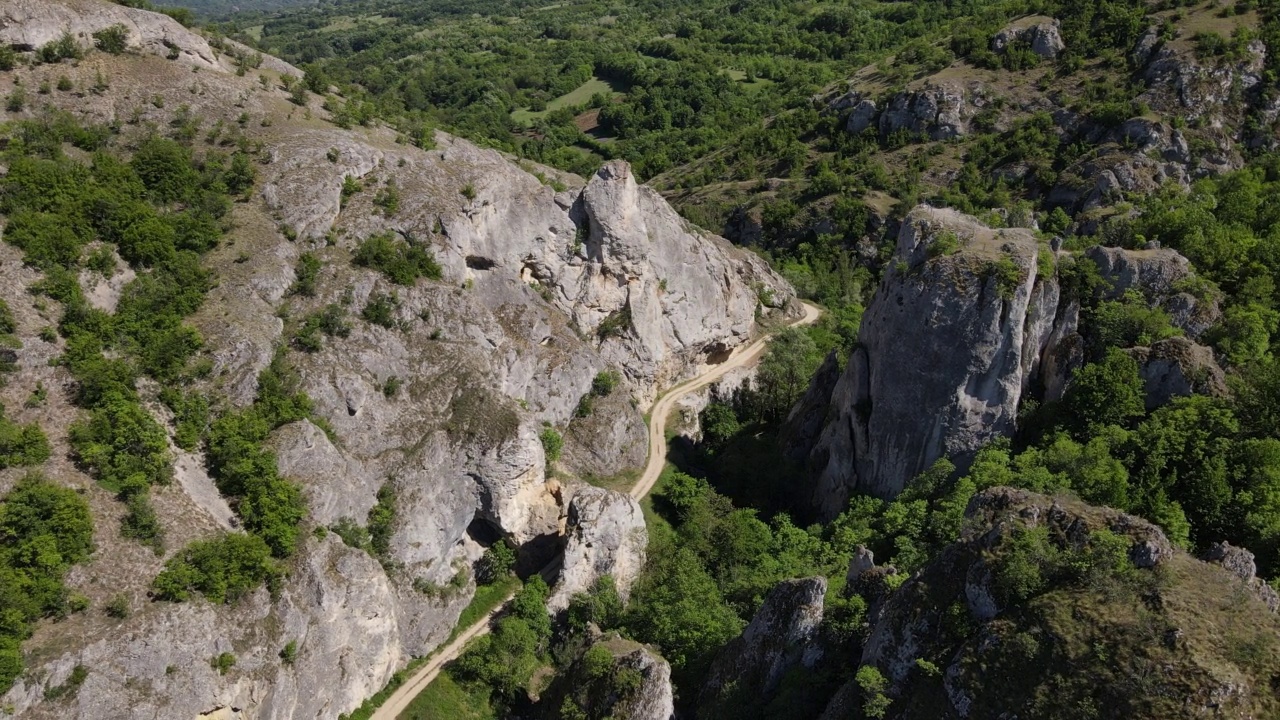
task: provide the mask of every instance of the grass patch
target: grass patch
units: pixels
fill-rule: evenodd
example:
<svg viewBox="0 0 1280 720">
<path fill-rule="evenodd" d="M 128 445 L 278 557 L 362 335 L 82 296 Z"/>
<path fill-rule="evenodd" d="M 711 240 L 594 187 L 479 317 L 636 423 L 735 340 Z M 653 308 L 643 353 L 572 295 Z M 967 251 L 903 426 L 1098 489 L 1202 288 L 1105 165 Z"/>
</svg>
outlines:
<svg viewBox="0 0 1280 720">
<path fill-rule="evenodd" d="M 458 635 L 504 602 L 522 586 L 522 582 L 518 577 L 511 575 L 491 585 L 478 586 L 472 600 L 462 612 L 456 625 L 448 640 L 442 646 L 446 645 Z"/>
<path fill-rule="evenodd" d="M 432 683 L 413 699 L 409 706 L 398 716 L 399 720 L 436 720 L 447 718 L 454 720 L 492 720 L 497 717 L 489 701 L 489 693 L 483 688 L 468 688 L 456 682 L 447 671 L 442 671 Z"/>
<path fill-rule="evenodd" d="M 514 121 L 523 125 L 530 125 L 535 121 L 558 109 L 586 104 L 595 94 L 600 93 L 615 95 L 621 94 L 621 90 L 606 80 L 595 76 L 573 90 L 548 102 L 545 110 L 535 112 L 526 108 L 518 109 L 512 112 L 511 116 Z"/>
</svg>

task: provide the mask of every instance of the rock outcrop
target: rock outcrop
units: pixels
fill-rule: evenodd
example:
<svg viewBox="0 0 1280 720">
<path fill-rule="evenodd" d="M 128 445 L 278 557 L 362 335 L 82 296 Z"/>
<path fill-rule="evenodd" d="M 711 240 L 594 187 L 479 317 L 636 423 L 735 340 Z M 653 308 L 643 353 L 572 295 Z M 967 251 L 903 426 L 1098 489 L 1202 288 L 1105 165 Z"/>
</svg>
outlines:
<svg viewBox="0 0 1280 720">
<path fill-rule="evenodd" d="M 724 700 L 721 694 L 728 691 L 745 692 L 756 702 L 766 701 L 773 694 L 784 674 L 794 667 L 812 668 L 820 661 L 822 653 L 816 638 L 824 613 L 824 598 L 827 588 L 827 580 L 821 577 L 784 581 L 771 590 L 743 633 L 725 646 L 713 662 L 699 697 L 699 707 L 709 708 Z"/>
<path fill-rule="evenodd" d="M 1139 363 L 1139 374 L 1144 383 L 1146 408 L 1150 410 L 1163 406 L 1175 398 L 1198 394 L 1216 396 L 1225 396 L 1227 392 L 1224 370 L 1217 364 L 1212 349 L 1180 337 L 1164 339 L 1147 347 L 1132 348 L 1128 352 Z"/>
<path fill-rule="evenodd" d="M 1202 557 L 1205 561 L 1218 564 L 1245 583 L 1254 593 L 1273 613 L 1280 609 L 1280 593 L 1263 579 L 1258 577 L 1254 554 L 1245 549 L 1233 546 L 1223 541 L 1213 544 Z"/>
<path fill-rule="evenodd" d="M 971 498 L 961 536 L 891 594 L 873 617 L 860 664 L 873 666 L 888 680 L 885 693 L 894 700 L 888 719 L 929 718 L 1044 717 L 1044 702 L 1092 702 L 1104 707 L 1120 707 L 1132 697 L 1136 667 L 1117 666 L 1100 648 L 1138 648 L 1163 669 L 1161 682 L 1177 682 L 1183 691 L 1167 696 L 1146 692 L 1127 716 L 1149 718 L 1194 718 L 1216 714 L 1223 707 L 1243 717 L 1270 714 L 1276 703 L 1267 678 L 1276 663 L 1251 669 L 1228 658 L 1230 653 L 1218 639 L 1225 634 L 1260 642 L 1276 633 L 1275 591 L 1255 577 L 1252 554 L 1222 544 L 1212 547 L 1203 563 L 1176 548 L 1156 525 L 1119 511 L 999 486 Z M 1041 584 L 1028 595 L 996 580 L 1017 539 L 1029 531 L 1043 531 L 1053 550 L 1032 553 L 1031 562 L 1043 562 Z M 846 718 L 867 699 L 852 680 L 833 694 L 822 719 Z M 1056 552 L 1089 560 L 1092 575 L 1054 572 L 1044 554 Z M 1234 594 L 1224 589 L 1240 583 L 1256 593 Z M 1072 681 L 1062 683 L 1062 663 L 1070 663 Z"/>
<path fill-rule="evenodd" d="M 1108 283 L 1100 291 L 1105 299 L 1118 299 L 1135 290 L 1152 305 L 1160 307 L 1169 313 L 1172 323 L 1194 339 L 1198 338 L 1221 318 L 1221 310 L 1210 290 L 1199 297 L 1186 290 L 1195 277 L 1190 261 L 1174 250 L 1167 248 L 1155 248 L 1139 250 L 1094 246 L 1085 251 L 1086 256 L 1097 264 L 1101 275 Z"/>
<path fill-rule="evenodd" d="M 600 488 L 586 486 L 577 489 L 569 502 L 567 534 L 559 578 L 548 601 L 548 607 L 553 613 L 566 609 L 573 595 L 590 590 L 597 579 L 606 575 L 612 577 L 619 594 L 625 601 L 643 566 L 648 539 L 643 513 L 638 503 L 628 495 Z"/>
<path fill-rule="evenodd" d="M 612 707 L 611 716 L 639 720 L 670 720 L 675 717 L 673 688 L 670 679 L 670 664 L 650 648 L 642 646 L 615 656 L 615 667 L 631 670 L 641 676 L 641 685 L 628 697 L 622 698 Z"/>
<path fill-rule="evenodd" d="M 979 92 L 978 88 L 966 88 L 954 83 L 931 83 L 913 91 L 906 91 L 893 95 L 879 116 L 878 129 L 882 136 L 904 131 L 916 136 L 923 136 L 933 140 L 944 140 L 965 135 L 969 130 L 969 122 L 978 109 L 970 97 L 970 93 Z M 860 104 L 853 112 L 867 112 Z"/>
<path fill-rule="evenodd" d="M 1062 37 L 1060 24 L 1056 19 L 1039 16 L 1033 16 L 1016 21 L 1003 29 L 992 38 L 991 49 L 997 53 L 1005 53 L 1016 43 L 1025 43 L 1028 48 L 1039 57 L 1052 60 L 1067 48 Z"/>
<path fill-rule="evenodd" d="M 621 638 L 617 633 L 600 634 L 598 629 L 590 626 L 589 644 L 578 659 L 539 698 L 539 705 L 548 709 L 540 717 L 563 717 L 564 707 L 575 707 L 587 717 L 624 718 L 631 720 L 671 720 L 675 717 L 674 692 L 670 677 L 671 669 L 669 663 L 651 647 Z"/>
<path fill-rule="evenodd" d="M 827 518 L 839 513 L 854 487 L 885 498 L 895 496 L 910 479 L 944 456 L 963 469 L 981 444 L 1013 431 L 1019 401 L 1032 383 L 1058 323 L 1059 289 L 1055 277 L 1040 275 L 1052 253 L 1025 230 L 993 230 L 955 211 L 918 207 L 906 217 L 898 238 L 895 259 L 862 319 L 858 345 L 832 393 L 828 421 L 809 458 L 817 477 L 813 504 Z"/>
</svg>

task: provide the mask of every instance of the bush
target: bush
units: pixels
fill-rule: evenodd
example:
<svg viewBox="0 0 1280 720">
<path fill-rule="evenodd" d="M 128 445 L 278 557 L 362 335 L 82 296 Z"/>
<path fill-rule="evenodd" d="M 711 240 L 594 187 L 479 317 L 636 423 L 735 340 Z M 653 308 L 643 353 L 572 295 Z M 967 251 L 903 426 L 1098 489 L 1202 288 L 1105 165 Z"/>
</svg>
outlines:
<svg viewBox="0 0 1280 720">
<path fill-rule="evenodd" d="M 297 642 L 294 640 L 290 640 L 280 652 L 279 656 L 285 665 L 293 665 L 297 656 Z"/>
<path fill-rule="evenodd" d="M 393 328 L 397 325 L 393 313 L 399 305 L 399 299 L 395 294 L 375 293 L 370 298 L 361 312 L 362 317 L 369 322 L 387 328 Z"/>
<path fill-rule="evenodd" d="M 0 335 L 16 333 L 17 324 L 13 314 L 7 303 L 2 299 L 0 299 Z"/>
<path fill-rule="evenodd" d="M 18 424 L 4 418 L 4 408 L 0 404 L 0 468 L 34 466 L 43 463 L 50 457 L 51 449 L 47 438 L 37 423 Z"/>
<path fill-rule="evenodd" d="M 119 23 L 93 33 L 95 45 L 98 49 L 111 54 L 118 55 L 124 53 L 127 48 L 129 34 L 127 28 Z"/>
<path fill-rule="evenodd" d="M 300 255 L 295 271 L 295 281 L 290 289 L 290 294 L 312 297 L 315 295 L 318 276 L 322 264 L 319 258 L 313 253 L 307 252 Z"/>
<path fill-rule="evenodd" d="M 72 34 L 66 30 L 58 39 L 39 48 L 36 55 L 40 62 L 52 64 L 71 59 L 79 59 L 83 57 L 83 51 Z"/>
<path fill-rule="evenodd" d="M 498 540 L 486 550 L 476 565 L 475 574 L 477 585 L 491 585 L 507 577 L 513 570 L 516 560 L 515 551 L 503 540 Z"/>
<path fill-rule="evenodd" d="M 439 279 L 443 271 L 429 251 L 415 244 L 408 243 L 391 230 L 368 238 L 358 247 L 353 260 L 357 265 L 380 271 L 396 284 L 412 286 L 418 278 Z"/>
<path fill-rule="evenodd" d="M 610 395 L 617 387 L 621 381 L 621 376 L 617 371 L 611 370 L 606 370 L 597 374 L 593 380 L 592 384 L 591 393 L 598 397 L 604 397 Z"/>
<path fill-rule="evenodd" d="M 559 432 L 552 427 L 546 426 L 540 433 L 539 438 L 543 447 L 547 466 L 550 467 L 560 458 L 563 447 L 563 439 Z"/>
<path fill-rule="evenodd" d="M 232 653 L 224 652 L 218 655 L 213 657 L 210 662 L 211 666 L 218 671 L 220 675 L 224 675 L 236 664 L 236 658 Z"/>
<path fill-rule="evenodd" d="M 88 670 L 82 665 L 76 665 L 66 680 L 62 683 L 56 686 L 49 687 L 44 693 L 44 699 L 48 701 L 55 701 L 67 697 L 74 697 L 77 691 L 87 678 Z"/>
<path fill-rule="evenodd" d="M 0 503 L 0 616 L 5 619 L 0 625 L 0 693 L 7 691 L 24 667 L 19 643 L 30 634 L 32 624 L 39 618 L 64 614 L 70 598 L 63 584 L 63 576 L 71 566 L 86 559 L 92 550 L 93 525 L 91 513 L 85 500 L 74 491 L 54 485 L 39 475 L 31 474 L 19 480 Z"/>
<path fill-rule="evenodd" d="M 119 593 L 110 598 L 104 606 L 104 612 L 110 617 L 117 619 L 124 619 L 128 617 L 130 613 L 130 604 L 129 597 L 123 593 Z"/>
<path fill-rule="evenodd" d="M 294 342 L 297 347 L 307 352 L 317 352 L 323 348 L 322 334 L 326 336 L 348 337 L 352 326 L 345 320 L 346 312 L 339 304 L 329 304 L 322 311 L 308 315 L 294 337 Z"/>
<path fill-rule="evenodd" d="M 271 550 L 261 537 L 242 533 L 227 533 L 214 539 L 194 541 L 167 562 L 164 569 L 153 581 L 152 588 L 158 599 L 179 602 L 187 600 L 192 592 L 199 592 L 213 603 L 232 603 L 265 582 L 273 582 L 281 576 L 281 571 L 271 557 Z"/>
</svg>

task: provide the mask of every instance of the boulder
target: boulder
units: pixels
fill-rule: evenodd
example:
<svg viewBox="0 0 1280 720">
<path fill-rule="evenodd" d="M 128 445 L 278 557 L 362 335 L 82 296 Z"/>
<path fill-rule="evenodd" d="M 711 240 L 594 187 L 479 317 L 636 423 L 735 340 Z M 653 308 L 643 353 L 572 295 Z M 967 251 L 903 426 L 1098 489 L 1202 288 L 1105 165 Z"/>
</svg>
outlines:
<svg viewBox="0 0 1280 720">
<path fill-rule="evenodd" d="M 575 490 L 568 506 L 567 528 L 560 576 L 546 605 L 554 614 L 566 609 L 573 595 L 590 590 L 597 579 L 606 575 L 612 577 L 619 594 L 625 601 L 644 564 L 648 538 L 642 510 L 637 502 L 627 495 L 598 487 L 584 486 Z"/>
</svg>

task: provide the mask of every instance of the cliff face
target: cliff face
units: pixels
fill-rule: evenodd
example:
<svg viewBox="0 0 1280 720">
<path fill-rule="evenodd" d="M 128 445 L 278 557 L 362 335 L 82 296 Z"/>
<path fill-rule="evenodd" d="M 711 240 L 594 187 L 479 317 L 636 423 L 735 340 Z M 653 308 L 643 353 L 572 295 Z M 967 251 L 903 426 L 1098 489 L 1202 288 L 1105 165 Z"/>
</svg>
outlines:
<svg viewBox="0 0 1280 720">
<path fill-rule="evenodd" d="M 920 207 L 908 214 L 897 241 L 894 259 L 862 320 L 858 345 L 831 394 L 829 419 L 811 452 L 810 461 L 817 475 L 814 504 L 827 517 L 839 513 L 854 488 L 883 497 L 894 497 L 911 478 L 945 455 L 963 469 L 979 446 L 1013 429 L 1019 401 L 1040 369 L 1041 360 L 1058 326 L 1074 321 L 1070 313 L 1059 313 L 1059 286 L 1050 271 L 1054 254 L 1026 230 L 993 230 L 955 211 Z"/>
<path fill-rule="evenodd" d="M 348 312 L 349 336 L 326 338 L 322 350 L 288 353 L 331 436 L 307 420 L 282 427 L 270 438 L 282 473 L 300 483 L 308 504 L 307 532 L 348 518 L 362 524 L 383 486 L 394 490 L 397 505 L 386 566 L 328 534 L 307 536 L 276 599 L 263 590 L 232 606 L 148 602 L 147 587 L 165 561 L 118 533 L 119 502 L 65 459 L 67 428 L 78 412 L 57 392 L 46 409 L 24 410 L 20 420 L 38 420 L 62 454 L 42 470 L 55 482 L 84 490 L 97 517 L 96 554 L 67 581 L 99 607 L 116 592 L 131 598 L 132 614 L 119 621 L 94 611 L 42 628 L 24 645 L 29 670 L 0 701 L 25 718 L 179 718 L 214 712 L 242 718 L 332 718 L 356 708 L 412 656 L 426 654 L 446 638 L 474 589 L 448 583 L 482 554 L 486 536 L 500 534 L 520 546 L 528 563 L 546 559 L 559 546 L 570 494 L 548 476 L 541 434 L 546 424 L 563 430 L 598 373 L 616 368 L 625 380 L 605 407 L 609 422 L 581 423 L 567 440 L 581 447 L 642 448 L 594 465 L 615 472 L 644 460 L 642 406 L 663 386 L 752 337 L 758 315 L 782 314 L 793 292 L 760 260 L 686 224 L 621 163 L 610 164 L 588 181 L 541 168 L 542 179 L 502 154 L 438 133 L 432 150 L 417 149 L 386 128 L 338 129 L 313 95 L 304 107 L 292 104 L 280 78 L 298 71 L 272 58 L 239 77 L 234 44 L 211 42 L 161 15 L 94 0 L 1 1 L 0 39 L 24 52 L 70 33 L 88 55 L 79 64 L 23 65 L 12 73 L 32 88 L 66 74 L 77 87 L 91 87 L 99 72 L 110 87 L 102 92 L 50 94 L 10 120 L 60 108 L 89 124 L 118 122 L 124 147 L 151 128 L 171 128 L 175 117 L 196 118 L 202 138 L 216 126 L 253 150 L 258 178 L 254 195 L 231 211 L 233 230 L 204 260 L 219 282 L 189 323 L 198 329 L 214 369 L 199 388 L 223 407 L 245 406 L 290 323 L 333 304 Z M 0 395 L 7 408 L 19 407 L 38 379 L 52 389 L 70 384 L 65 370 L 47 363 L 59 350 L 35 337 L 52 319 L 34 308 L 28 291 L 40 274 L 20 266 L 20 251 L 0 245 L 1 293 L 20 320 L 19 372 Z M 155 504 L 173 553 L 186 541 L 231 529 L 235 519 L 204 470 L 201 454 L 178 453 L 177 484 L 156 490 Z M 403 287 L 350 261 L 358 242 L 385 230 L 430 250 L 442 267 L 442 279 Z M 298 259 L 306 251 L 321 260 L 314 297 L 290 295 Z M 126 27 L 130 50 L 119 56 L 93 51 L 91 33 L 116 24 Z M 394 296 L 392 328 L 359 320 L 360 308 L 379 296 Z M 90 673 L 73 700 L 43 698 L 79 664 Z M 610 504 L 581 502 L 573 525 L 606 529 Z M 633 505 L 618 535 L 637 570 L 635 528 L 644 525 Z M 582 578 L 599 570 L 623 573 L 622 560 L 596 561 L 587 538 Z M 379 193 L 394 186 L 401 200 L 395 212 L 374 203 Z M 224 676 L 210 666 L 209 658 L 234 653 L 237 665 Z M 278 653 L 296 642 L 297 660 L 285 665 Z M 0 470 L 0 493 L 20 475 Z M 343 194 L 346 177 L 363 189 Z"/>
</svg>

